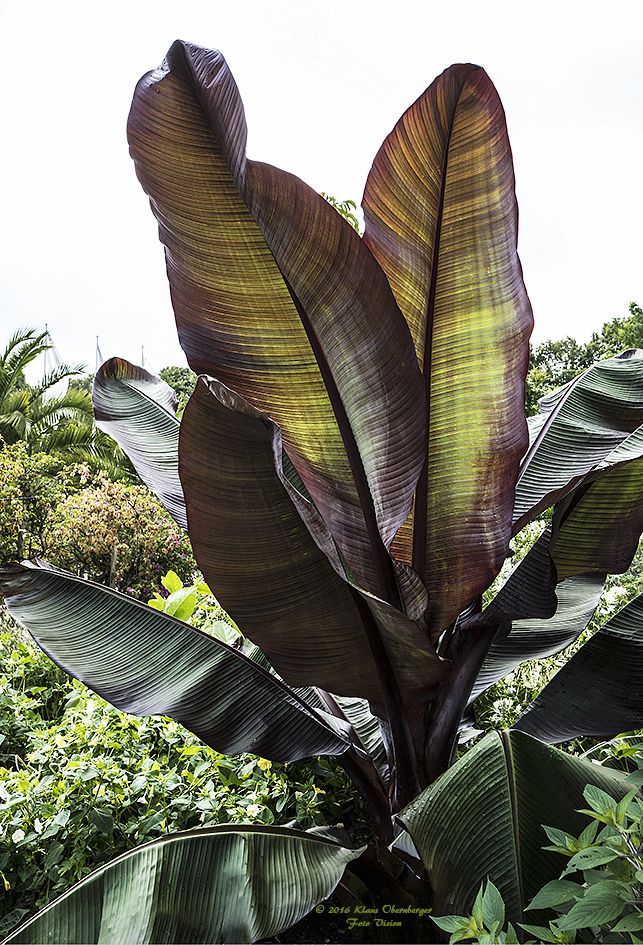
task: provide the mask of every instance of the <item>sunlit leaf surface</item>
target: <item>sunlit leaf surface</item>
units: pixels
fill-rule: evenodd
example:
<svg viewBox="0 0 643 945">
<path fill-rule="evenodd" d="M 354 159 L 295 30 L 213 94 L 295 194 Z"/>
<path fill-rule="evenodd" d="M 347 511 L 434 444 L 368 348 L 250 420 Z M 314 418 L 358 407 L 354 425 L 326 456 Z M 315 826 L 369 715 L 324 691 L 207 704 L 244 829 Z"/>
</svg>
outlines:
<svg viewBox="0 0 643 945">
<path fill-rule="evenodd" d="M 346 866 L 363 852 L 317 834 L 272 826 L 244 825 L 223 825 L 170 835 L 136 848 L 89 875 L 5 940 L 11 943 L 55 942 L 121 945 L 125 942 L 147 943 L 176 942 L 209 945 L 213 943 L 251 943 L 270 937 L 293 925 L 336 888 Z"/>
<path fill-rule="evenodd" d="M 426 471 L 418 486 L 413 516 L 398 534 L 392 550 L 402 560 L 412 564 L 429 585 L 432 631 L 447 626 L 494 578 L 506 556 L 518 463 L 528 444 L 524 412 L 524 387 L 532 316 L 516 251 L 517 218 L 512 161 L 502 104 L 485 71 L 474 65 L 455 65 L 446 70 L 404 114 L 378 152 L 366 185 L 363 203 L 366 225 L 364 240 L 382 266 L 409 325 L 425 380 L 428 405 L 428 450 Z"/>
</svg>

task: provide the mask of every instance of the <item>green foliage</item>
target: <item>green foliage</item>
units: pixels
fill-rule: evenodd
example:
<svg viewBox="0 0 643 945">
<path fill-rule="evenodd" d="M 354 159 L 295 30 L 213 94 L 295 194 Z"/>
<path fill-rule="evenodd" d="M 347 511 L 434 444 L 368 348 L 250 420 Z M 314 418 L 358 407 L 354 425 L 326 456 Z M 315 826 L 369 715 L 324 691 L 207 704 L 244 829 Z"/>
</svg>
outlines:
<svg viewBox="0 0 643 945">
<path fill-rule="evenodd" d="M 28 385 L 25 380 L 24 368 L 50 347 L 47 331 L 38 335 L 32 330 L 19 330 L 12 337 L 0 358 L 0 446 L 5 448 L 23 442 L 30 453 L 57 453 L 69 462 L 87 462 L 93 470 L 104 470 L 114 478 L 124 478 L 135 483 L 139 480 L 128 458 L 114 441 L 95 427 L 91 397 L 92 376 L 76 377 L 83 372 L 83 367 L 62 365 L 50 372 L 36 385 Z M 56 393 L 55 388 L 62 380 L 69 380 L 68 389 L 63 393 Z"/>
<path fill-rule="evenodd" d="M 638 768 L 625 778 L 625 783 L 633 786 L 631 791 L 618 802 L 607 793 L 592 785 L 585 787 L 584 794 L 588 807 L 579 811 L 592 819 L 577 839 L 556 828 L 543 827 L 552 844 L 544 848 L 568 857 L 568 863 L 559 880 L 546 884 L 527 908 L 554 908 L 561 916 L 549 924 L 551 931 L 561 933 L 588 929 L 593 941 L 628 942 L 641 941 L 632 934 L 643 931 L 643 835 L 641 829 L 643 806 L 637 794 L 643 781 L 643 768 Z M 637 752 L 631 755 L 632 760 L 643 763 L 643 755 Z M 535 935 L 538 928 L 524 926 Z"/>
<path fill-rule="evenodd" d="M 48 531 L 47 557 L 50 562 L 75 573 L 88 573 L 95 581 L 119 588 L 146 601 L 164 572 L 171 568 L 184 580 L 190 580 L 196 569 L 188 539 L 152 494 L 145 487 L 110 481 L 105 475 L 99 474 L 93 484 L 61 501 L 51 515 L 47 523 Z"/>
<path fill-rule="evenodd" d="M 177 392 L 178 399 L 177 416 L 181 417 L 188 401 L 195 387 L 198 376 L 187 367 L 169 366 L 160 370 L 159 377 Z"/>
<path fill-rule="evenodd" d="M 605 323 L 600 333 L 594 332 L 589 342 L 584 345 L 570 336 L 556 341 L 548 340 L 532 348 L 530 355 L 530 368 L 527 378 L 526 404 L 528 417 L 538 413 L 538 400 L 549 392 L 569 382 L 597 361 L 613 356 L 624 350 L 643 347 L 643 310 L 635 301 L 629 304 L 629 316 L 623 319 L 617 318 Z"/>
<path fill-rule="evenodd" d="M 321 196 L 325 198 L 337 211 L 353 228 L 357 233 L 361 234 L 361 230 L 359 222 L 354 212 L 357 208 L 355 202 L 351 200 L 337 201 L 334 197 L 322 192 Z"/>
<path fill-rule="evenodd" d="M 159 575 L 169 568 L 174 568 L 184 579 L 190 579 L 196 568 L 188 540 L 151 493 L 144 486 L 112 481 L 102 472 L 94 474 L 87 464 L 70 464 L 58 453 L 30 452 L 24 440 L 0 449 L 0 561 L 39 557 L 79 573 L 88 573 L 103 583 L 112 583 L 145 598 L 158 583 Z M 116 545 L 115 563 L 112 556 Z"/>
<path fill-rule="evenodd" d="M 45 557 L 48 549 L 48 524 L 51 513 L 68 495 L 76 493 L 80 487 L 82 473 L 79 468 L 68 464 L 60 455 L 40 452 L 30 452 L 25 441 L 20 441 L 0 449 L 0 561 L 6 561 L 21 557 Z"/>
<path fill-rule="evenodd" d="M 614 355 L 623 350 L 643 347 L 643 309 L 635 302 L 629 302 L 629 316 L 624 319 L 616 318 L 604 324 L 600 333 L 594 332 L 590 341 L 587 346 L 588 351 L 592 354 L 593 360 L 603 359 Z"/>
<path fill-rule="evenodd" d="M 155 591 L 154 597 L 146 602 L 151 606 L 179 619 L 189 623 L 229 644 L 239 644 L 241 637 L 238 627 L 216 600 L 209 587 L 203 581 L 186 587 L 174 571 L 170 571 L 161 578 L 161 583 L 167 593 L 167 597 Z"/>
<path fill-rule="evenodd" d="M 161 835 L 202 825 L 251 822 L 268 824 L 289 819 L 304 829 L 317 825 L 355 822 L 356 810 L 350 784 L 333 759 L 281 765 L 246 753 L 232 758 L 213 751 L 172 720 L 161 718 L 139 718 L 120 713 L 77 681 L 73 681 L 42 654 L 6 632 L 0 633 L 0 889 L 0 935 L 97 867 L 141 843 Z"/>
<path fill-rule="evenodd" d="M 65 450 L 79 441 L 93 425 L 93 415 L 90 396 L 84 391 L 69 388 L 65 394 L 55 394 L 54 389 L 60 381 L 82 373 L 83 367 L 63 365 L 51 371 L 36 385 L 26 385 L 24 379 L 24 368 L 50 347 L 47 331 L 36 335 L 35 330 L 18 330 L 10 339 L 0 358 L 0 442 L 11 444 L 23 439 L 31 450 Z"/>
<path fill-rule="evenodd" d="M 481 885 L 470 916 L 455 916 L 433 917 L 434 923 L 442 930 L 450 933 L 449 943 L 472 941 L 482 943 L 499 943 L 499 945 L 517 945 L 518 939 L 514 928 L 510 922 L 506 931 L 502 931 L 505 920 L 505 906 L 499 891 L 490 879 Z"/>
<path fill-rule="evenodd" d="M 640 789 L 643 784 L 643 756 L 640 733 L 632 740 L 619 738 L 605 744 L 593 757 L 605 764 L 621 767 L 626 773 L 623 783 L 632 789 L 619 801 L 595 785 L 586 785 L 583 794 L 588 806 L 578 811 L 591 819 L 577 838 L 556 827 L 543 826 L 551 845 L 542 848 L 567 857 L 568 862 L 558 879 L 547 882 L 526 907 L 526 911 L 548 909 L 558 912 L 558 918 L 550 921 L 548 927 L 519 923 L 520 927 L 535 937 L 528 942 L 573 943 L 579 934 L 582 941 L 636 943 L 642 941 L 635 933 L 643 932 L 643 832 L 641 826 L 643 811 Z M 481 886 L 470 916 L 449 916 L 432 918 L 438 927 L 450 933 L 450 942 L 466 941 L 485 942 L 517 942 L 511 923 L 504 933 L 505 908 L 498 889 L 489 881 Z"/>
<path fill-rule="evenodd" d="M 93 383 L 93 375 L 89 374 L 80 377 L 75 377 L 70 380 L 69 384 L 69 388 L 75 390 L 83 391 L 91 395 Z"/>
</svg>

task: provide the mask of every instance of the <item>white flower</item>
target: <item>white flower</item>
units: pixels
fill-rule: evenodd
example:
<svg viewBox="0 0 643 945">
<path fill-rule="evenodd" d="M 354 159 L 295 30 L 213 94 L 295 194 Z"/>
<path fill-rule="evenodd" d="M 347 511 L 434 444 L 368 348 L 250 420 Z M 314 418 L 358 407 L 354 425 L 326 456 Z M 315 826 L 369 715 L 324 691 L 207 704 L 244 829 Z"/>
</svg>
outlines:
<svg viewBox="0 0 643 945">
<path fill-rule="evenodd" d="M 502 723 L 511 712 L 513 705 L 512 701 L 507 698 L 502 698 L 493 703 L 493 709 L 491 713 L 491 717 L 492 721 L 498 722 Z"/>
<path fill-rule="evenodd" d="M 603 597 L 603 601 L 609 606 L 614 606 L 618 602 L 620 598 L 626 596 L 626 592 L 622 587 L 615 585 L 606 591 Z"/>
<path fill-rule="evenodd" d="M 21 841 L 25 838 L 25 832 L 21 829 L 16 829 L 12 835 L 12 839 L 15 844 Z"/>
<path fill-rule="evenodd" d="M 255 817 L 259 815 L 262 809 L 260 805 L 252 804 L 246 808 L 247 812 L 250 816 Z"/>
</svg>

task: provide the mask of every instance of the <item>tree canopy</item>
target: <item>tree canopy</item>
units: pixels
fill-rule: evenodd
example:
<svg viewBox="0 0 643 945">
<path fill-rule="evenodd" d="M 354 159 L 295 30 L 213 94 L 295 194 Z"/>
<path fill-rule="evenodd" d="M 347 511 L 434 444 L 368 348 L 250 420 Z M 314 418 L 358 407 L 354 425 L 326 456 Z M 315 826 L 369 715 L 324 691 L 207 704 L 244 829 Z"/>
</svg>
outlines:
<svg viewBox="0 0 643 945">
<path fill-rule="evenodd" d="M 629 316 L 625 318 L 616 318 L 604 323 L 600 332 L 594 332 L 589 342 L 582 344 L 570 336 L 559 340 L 548 340 L 532 348 L 530 355 L 530 368 L 527 380 L 526 398 L 528 416 L 538 412 L 538 400 L 547 393 L 567 383 L 595 362 L 615 355 L 624 350 L 643 347 L 643 310 L 635 301 L 629 304 Z"/>
</svg>

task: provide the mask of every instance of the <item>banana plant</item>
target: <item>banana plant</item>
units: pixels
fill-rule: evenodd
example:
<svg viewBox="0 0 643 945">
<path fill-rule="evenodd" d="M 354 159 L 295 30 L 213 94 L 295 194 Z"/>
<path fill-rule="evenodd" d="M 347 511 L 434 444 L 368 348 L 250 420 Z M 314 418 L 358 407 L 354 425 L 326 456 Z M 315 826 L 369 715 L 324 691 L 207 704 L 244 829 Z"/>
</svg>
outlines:
<svg viewBox="0 0 643 945">
<path fill-rule="evenodd" d="M 335 890 L 352 903 L 341 875 L 359 876 L 375 910 L 384 904 L 404 915 L 399 940 L 427 941 L 427 911 L 468 913 L 485 876 L 501 890 L 514 925 L 539 887 L 561 871 L 554 857 L 543 855 L 539 825 L 552 820 L 575 836 L 584 786 L 591 782 L 619 797 L 618 775 L 551 747 L 579 734 L 609 737 L 643 725 L 643 603 L 634 602 L 576 653 L 510 733 L 490 734 L 456 762 L 455 747 L 475 696 L 523 662 L 561 651 L 584 632 L 601 597 L 605 575 L 629 568 L 643 527 L 643 351 L 630 351 L 597 365 L 541 403 L 541 413 L 527 423 L 524 403 L 532 314 L 517 253 L 517 210 L 511 153 L 502 104 L 484 69 L 470 64 L 449 67 L 404 114 L 375 156 L 363 195 L 364 236 L 296 176 L 245 157 L 246 125 L 239 91 L 221 53 L 176 41 L 160 68 L 144 76 L 136 88 L 128 124 L 130 152 L 159 226 L 180 342 L 199 381 L 179 423 L 168 385 L 125 361 L 112 358 L 96 375 L 93 397 L 96 421 L 126 449 L 139 474 L 189 534 L 203 576 L 245 637 L 235 648 L 139 601 L 39 562 L 13 563 L 0 572 L 0 585 L 9 609 L 57 664 L 126 712 L 169 715 L 221 752 L 252 751 L 281 762 L 318 754 L 335 754 L 365 802 L 373 827 L 373 844 L 357 848 L 343 832 L 242 826 L 176 835 L 137 849 L 93 874 L 6 941 L 254 941 L 283 931 Z M 534 547 L 484 605 L 517 532 L 553 509 Z"/>
</svg>

